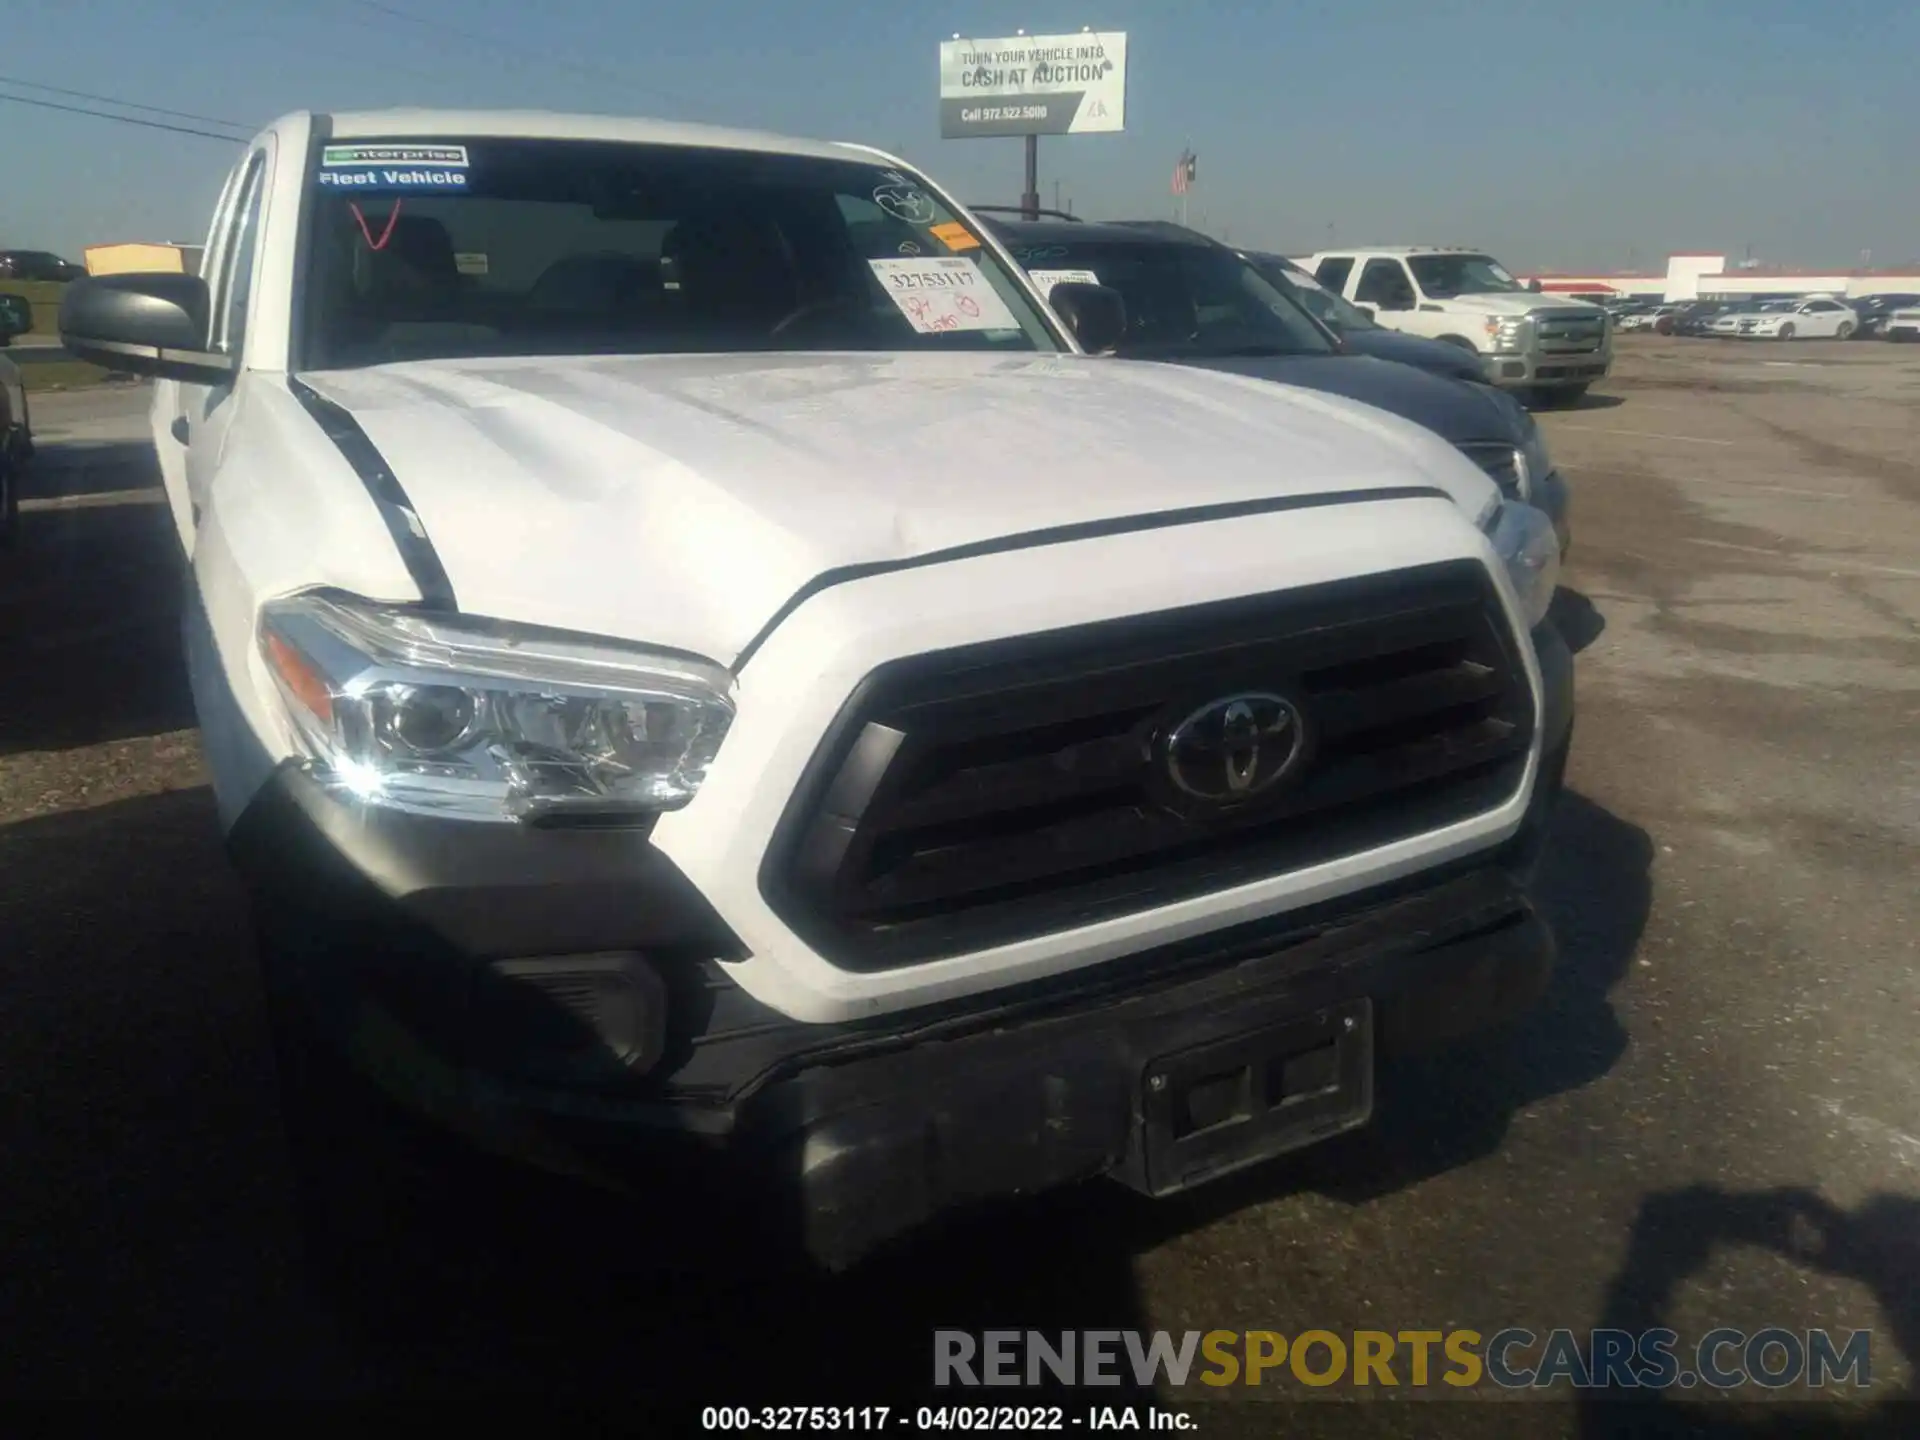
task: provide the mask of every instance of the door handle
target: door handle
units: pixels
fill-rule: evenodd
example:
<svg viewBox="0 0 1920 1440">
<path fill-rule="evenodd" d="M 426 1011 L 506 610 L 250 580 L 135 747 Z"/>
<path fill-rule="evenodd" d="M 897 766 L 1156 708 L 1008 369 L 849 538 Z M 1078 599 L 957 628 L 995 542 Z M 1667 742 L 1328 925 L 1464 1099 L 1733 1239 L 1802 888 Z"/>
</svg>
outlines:
<svg viewBox="0 0 1920 1440">
<path fill-rule="evenodd" d="M 171 435 L 179 443 L 186 446 L 189 442 L 190 430 L 188 421 L 183 415 L 174 419 L 170 428 Z"/>
</svg>

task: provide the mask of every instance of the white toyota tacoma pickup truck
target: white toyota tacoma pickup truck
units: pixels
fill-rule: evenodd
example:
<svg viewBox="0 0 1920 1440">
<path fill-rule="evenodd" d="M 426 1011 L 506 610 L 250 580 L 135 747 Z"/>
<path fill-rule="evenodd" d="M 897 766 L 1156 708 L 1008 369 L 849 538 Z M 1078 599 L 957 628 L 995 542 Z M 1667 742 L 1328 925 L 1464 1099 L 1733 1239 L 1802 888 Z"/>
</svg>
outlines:
<svg viewBox="0 0 1920 1440">
<path fill-rule="evenodd" d="M 1457 247 L 1393 246 L 1321 252 L 1296 261 L 1330 289 L 1372 312 L 1380 324 L 1418 336 L 1454 343 L 1478 353 L 1490 384 L 1525 392 L 1545 405 L 1573 403 L 1610 370 L 1613 340 L 1606 311 L 1589 302 L 1531 292 L 1493 258 L 1481 252 Z"/>
<path fill-rule="evenodd" d="M 911 166 L 865 147 L 616 119 L 413 111 L 284 117 L 249 145 L 219 199 L 202 276 L 125 274 L 76 282 L 61 309 L 73 353 L 154 377 L 153 433 L 188 570 L 186 656 L 219 813 L 254 908 L 291 1132 L 317 1223 L 408 1213 L 422 1137 L 445 1135 L 625 1188 L 634 1204 L 717 1215 L 742 1195 L 752 1231 L 783 1230 L 834 1266 L 951 1207 L 1104 1174 L 1162 1196 L 1366 1121 L 1378 1055 L 1445 1042 L 1518 1014 L 1542 991 L 1554 948 L 1527 888 L 1571 738 L 1571 658 L 1545 615 L 1558 567 L 1552 528 L 1434 433 L 1355 402 L 1235 376 L 1099 358 L 1125 320 L 1113 291 L 1063 284 L 1048 303 L 975 218 Z"/>
</svg>

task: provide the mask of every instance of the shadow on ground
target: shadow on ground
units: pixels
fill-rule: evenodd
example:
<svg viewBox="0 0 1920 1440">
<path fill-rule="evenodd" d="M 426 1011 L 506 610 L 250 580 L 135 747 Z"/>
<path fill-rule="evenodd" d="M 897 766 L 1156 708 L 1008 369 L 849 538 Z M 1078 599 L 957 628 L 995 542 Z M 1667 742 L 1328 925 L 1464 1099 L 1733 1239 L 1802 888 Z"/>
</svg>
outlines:
<svg viewBox="0 0 1920 1440">
<path fill-rule="evenodd" d="M 1564 413 L 1605 410 L 1618 407 L 1627 403 L 1625 397 L 1609 394 L 1596 393 L 1591 391 L 1570 402 L 1565 401 L 1529 406 L 1533 409 Z"/>
<path fill-rule="evenodd" d="M 50 439 L 41 437 L 35 458 L 22 475 L 19 494 L 24 502 L 100 494 L 109 492 L 160 487 L 161 481 L 152 445 L 148 440 L 104 440 Z"/>
<path fill-rule="evenodd" d="M 256 1389 L 323 1392 L 318 1342 L 298 1302 L 269 1064 L 242 905 L 221 854 L 210 793 L 194 788 L 0 825 L 0 1072 L 8 1078 L 0 1090 L 0 1213 L 0 1308 L 10 1340 L 0 1390 L 14 1395 L 125 1396 L 166 1393 L 213 1396 Z"/>
<path fill-rule="evenodd" d="M 178 546 L 168 508 L 148 498 L 121 499 L 114 493 L 157 486 L 149 445 L 48 443 L 26 474 L 17 545 L 0 568 L 0 753 L 58 750 L 190 728 L 194 724 L 178 635 L 182 578 Z M 106 499 L 65 508 L 39 508 L 33 502 L 75 496 Z"/>
<path fill-rule="evenodd" d="M 1717 1249 L 1739 1247 L 1770 1252 L 1807 1270 L 1854 1281 L 1871 1291 L 1890 1329 L 1872 1334 L 1874 1376 L 1884 1377 L 1901 1356 L 1911 1373 L 1920 1373 L 1920 1198 L 1881 1193 L 1846 1211 L 1804 1188 L 1740 1193 L 1704 1186 L 1652 1195 L 1644 1201 L 1629 1239 L 1628 1255 L 1607 1296 L 1599 1325 L 1633 1332 L 1672 1327 L 1670 1310 L 1682 1286 L 1704 1269 Z M 1706 1440 L 1790 1440 L 1920 1434 L 1920 1392 L 1888 1395 L 1882 1378 L 1864 1393 L 1867 1405 L 1734 1405 L 1677 1398 L 1690 1392 L 1667 1389 L 1629 1400 L 1632 1391 L 1597 1392 L 1583 1414 L 1583 1436 L 1595 1440 L 1651 1434 L 1699 1436 Z M 1829 1385 L 1834 1400 L 1855 1400 L 1853 1377 Z M 1675 1351 L 1685 1364 L 1690 1359 L 1687 1336 Z M 1836 1349 L 1845 1346 L 1846 1334 L 1834 1334 Z"/>
</svg>

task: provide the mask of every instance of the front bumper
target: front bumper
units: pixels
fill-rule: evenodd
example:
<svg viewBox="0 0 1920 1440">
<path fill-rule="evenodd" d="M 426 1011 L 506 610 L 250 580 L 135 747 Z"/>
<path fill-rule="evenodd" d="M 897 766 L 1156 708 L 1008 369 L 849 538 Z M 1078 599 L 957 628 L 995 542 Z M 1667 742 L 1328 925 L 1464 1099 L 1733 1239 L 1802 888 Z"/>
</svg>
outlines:
<svg viewBox="0 0 1920 1440">
<path fill-rule="evenodd" d="M 650 1208 L 674 1194 L 698 1196 L 703 1216 L 778 1216 L 818 1261 L 837 1266 L 953 1207 L 1109 1174 L 1148 1194 L 1167 1194 L 1365 1121 L 1370 1104 L 1373 1057 L 1424 1050 L 1520 1015 L 1543 990 L 1551 970 L 1553 937 L 1526 894 L 1572 738 L 1572 660 L 1549 624 L 1534 635 L 1547 698 L 1540 779 L 1523 829 L 1499 848 L 1389 887 L 1025 986 L 871 1021 L 817 1026 L 788 1020 L 733 986 L 719 965 L 738 945 L 703 899 L 639 831 L 544 831 L 350 811 L 297 768 L 281 768 L 233 828 L 230 849 L 251 893 L 278 993 L 295 998 L 311 1032 L 403 1105 L 495 1151 L 619 1187 Z M 654 1067 L 638 1077 L 612 1059 L 581 1014 L 504 975 L 500 964 L 527 957 L 626 956 L 657 976 L 668 1020 Z M 1333 1067 L 1341 1083 L 1239 1128 L 1184 1133 L 1158 1111 L 1204 1079 L 1193 1067 L 1276 1074 Z M 499 1026 L 502 1004 L 575 1039 L 575 1062 L 526 1055 L 521 1028 Z"/>
<path fill-rule="evenodd" d="M 1591 384 L 1605 377 L 1610 368 L 1612 356 L 1610 350 L 1562 354 L 1525 353 L 1515 354 L 1488 353 L 1482 356 L 1488 383 L 1507 388 L 1534 388 Z"/>
</svg>

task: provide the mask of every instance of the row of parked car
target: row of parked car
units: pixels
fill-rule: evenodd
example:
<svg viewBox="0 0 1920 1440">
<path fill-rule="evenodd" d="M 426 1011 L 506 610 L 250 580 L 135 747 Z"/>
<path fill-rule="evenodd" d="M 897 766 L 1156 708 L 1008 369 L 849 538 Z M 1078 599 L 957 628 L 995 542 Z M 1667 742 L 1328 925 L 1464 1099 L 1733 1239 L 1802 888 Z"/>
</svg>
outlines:
<svg viewBox="0 0 1920 1440">
<path fill-rule="evenodd" d="M 1664 302 L 1647 299 L 1626 300 L 1605 305 L 1618 331 L 1649 330 L 1659 334 L 1791 340 L 1797 338 L 1912 340 L 1920 337 L 1920 294 L 1884 294 L 1843 300 L 1827 294 L 1784 298 Z"/>
</svg>

